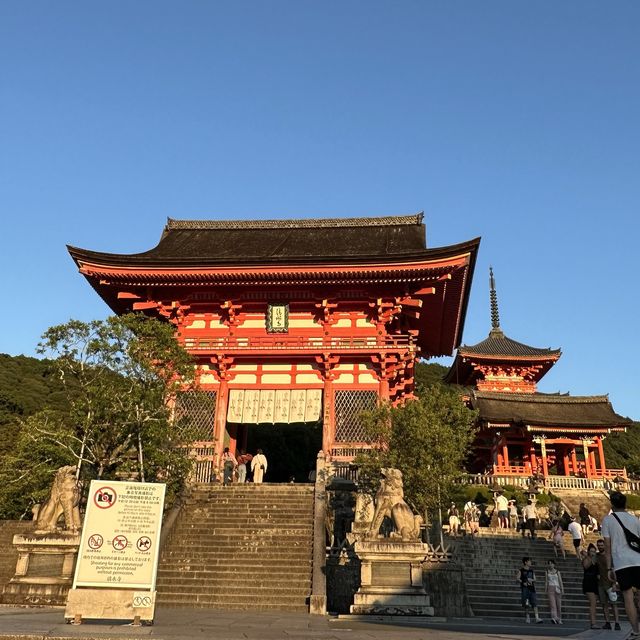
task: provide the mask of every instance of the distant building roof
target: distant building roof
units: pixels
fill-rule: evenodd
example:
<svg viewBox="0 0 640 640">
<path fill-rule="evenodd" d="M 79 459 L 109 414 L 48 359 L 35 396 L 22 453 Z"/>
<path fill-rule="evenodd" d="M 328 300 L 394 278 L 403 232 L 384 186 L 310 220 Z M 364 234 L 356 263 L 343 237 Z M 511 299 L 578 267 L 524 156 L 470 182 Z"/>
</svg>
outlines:
<svg viewBox="0 0 640 640">
<path fill-rule="evenodd" d="M 513 424 L 536 428 L 537 427 L 580 428 L 599 428 L 619 430 L 630 425 L 634 422 L 615 413 L 607 396 L 574 396 L 555 394 L 530 393 L 522 394 L 473 391 L 471 395 L 471 403 L 473 408 L 479 411 L 480 420 L 485 423 Z"/>
</svg>

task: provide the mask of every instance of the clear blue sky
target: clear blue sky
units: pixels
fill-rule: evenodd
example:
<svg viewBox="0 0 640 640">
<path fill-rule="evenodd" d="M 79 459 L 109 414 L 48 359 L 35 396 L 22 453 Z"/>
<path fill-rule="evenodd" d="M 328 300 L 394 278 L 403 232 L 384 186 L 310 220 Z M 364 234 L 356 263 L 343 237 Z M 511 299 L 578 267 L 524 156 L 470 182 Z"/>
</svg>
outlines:
<svg viewBox="0 0 640 640">
<path fill-rule="evenodd" d="M 471 345 L 485 338 L 490 328 L 488 267 L 494 265 L 502 324 L 507 336 L 537 347 L 561 347 L 564 355 L 542 382 L 540 391 L 583 395 L 609 393 L 617 412 L 638 419 L 638 205 L 640 198 L 640 2 L 502 2 L 408 1 L 188 1 L 85 2 L 4 0 L 0 5 L 0 203 L 2 218 L 0 352 L 31 354 L 45 328 L 70 319 L 103 318 L 109 310 L 77 272 L 64 245 L 121 253 L 144 251 L 156 245 L 166 218 L 239 218 L 389 215 L 425 211 L 429 247 L 483 237 L 462 341 Z"/>
</svg>

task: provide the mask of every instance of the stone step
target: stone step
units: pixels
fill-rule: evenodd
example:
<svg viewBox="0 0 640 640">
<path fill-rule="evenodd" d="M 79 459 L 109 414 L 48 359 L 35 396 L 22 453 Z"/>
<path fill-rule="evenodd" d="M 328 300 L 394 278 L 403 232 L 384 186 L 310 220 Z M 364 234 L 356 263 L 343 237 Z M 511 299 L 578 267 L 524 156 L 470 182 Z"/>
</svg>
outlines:
<svg viewBox="0 0 640 640">
<path fill-rule="evenodd" d="M 209 567 L 198 569 L 170 568 L 170 567 L 158 569 L 158 577 L 167 580 L 182 578 L 187 575 L 194 580 L 207 580 L 220 577 L 227 578 L 231 580 L 238 576 L 262 576 L 261 579 L 267 576 L 271 579 L 282 582 L 286 582 L 290 578 L 294 578 L 298 579 L 299 576 L 311 576 L 309 566 L 299 567 L 293 567 L 285 571 L 279 571 L 275 570 L 271 567 L 257 567 L 257 572 L 255 567 L 248 567 L 246 571 L 240 572 L 236 568 L 222 566 L 224 567 Z"/>
<path fill-rule="evenodd" d="M 307 613 L 309 608 L 305 601 L 301 602 L 269 603 L 265 603 L 252 601 L 248 602 L 224 601 L 213 600 L 203 601 L 195 601 L 191 598 L 178 600 L 170 598 L 166 600 L 163 596 L 158 596 L 157 603 L 168 607 L 181 608 L 200 608 L 230 610 L 241 610 L 282 611 Z"/>
<path fill-rule="evenodd" d="M 251 576 L 230 576 L 223 574 L 213 577 L 196 577 L 196 573 L 200 576 L 201 572 L 186 573 L 177 577 L 167 577 L 163 574 L 158 576 L 158 583 L 161 583 L 166 590 L 170 590 L 172 586 L 187 590 L 202 588 L 202 589 L 215 588 L 240 588 L 244 589 L 253 587 L 273 590 L 284 589 L 294 589 L 298 594 L 300 589 L 309 588 L 311 583 L 310 571 L 300 575 L 292 574 L 285 578 L 275 579 L 270 577 L 268 573 L 262 574 L 251 574 Z M 190 583 L 190 582 L 197 583 L 197 587 Z"/>
<path fill-rule="evenodd" d="M 252 553 L 248 552 L 236 553 L 226 552 L 214 553 L 216 552 L 194 554 L 187 551 L 171 553 L 162 556 L 162 562 L 170 564 L 173 563 L 186 564 L 190 563 L 202 566 L 225 563 L 231 563 L 232 567 L 242 562 L 248 562 L 260 565 L 278 564 L 292 568 L 294 562 L 297 564 L 308 561 L 311 562 L 311 553 L 302 553 L 289 554 L 285 557 L 276 553 Z"/>
</svg>

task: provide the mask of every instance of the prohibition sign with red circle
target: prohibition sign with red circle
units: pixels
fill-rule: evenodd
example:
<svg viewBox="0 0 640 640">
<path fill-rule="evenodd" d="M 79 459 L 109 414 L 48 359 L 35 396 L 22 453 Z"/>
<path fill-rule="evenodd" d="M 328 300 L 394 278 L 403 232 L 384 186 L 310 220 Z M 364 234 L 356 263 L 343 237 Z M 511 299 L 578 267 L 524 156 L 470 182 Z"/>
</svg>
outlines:
<svg viewBox="0 0 640 640">
<path fill-rule="evenodd" d="M 103 509 L 107 509 L 111 507 L 116 503 L 117 499 L 117 495 L 114 489 L 108 486 L 104 486 L 96 490 L 94 497 L 94 503 L 98 508 Z"/>
<path fill-rule="evenodd" d="M 103 542 L 103 537 L 99 534 L 92 534 L 88 539 L 88 545 L 91 549 L 96 550 L 102 546 Z"/>
<path fill-rule="evenodd" d="M 112 543 L 113 548 L 117 550 L 123 550 L 127 547 L 128 543 L 128 539 L 123 535 L 118 535 L 113 538 Z"/>
</svg>

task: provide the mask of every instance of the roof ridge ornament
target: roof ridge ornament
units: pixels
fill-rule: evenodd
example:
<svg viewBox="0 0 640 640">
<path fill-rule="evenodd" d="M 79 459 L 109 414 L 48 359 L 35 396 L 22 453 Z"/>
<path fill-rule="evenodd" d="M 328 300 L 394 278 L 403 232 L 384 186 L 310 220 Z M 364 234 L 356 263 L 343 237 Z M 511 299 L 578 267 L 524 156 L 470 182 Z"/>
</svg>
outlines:
<svg viewBox="0 0 640 640">
<path fill-rule="evenodd" d="M 492 267 L 490 265 L 490 298 L 491 320 L 491 325 L 492 327 L 491 332 L 492 336 L 497 334 L 504 335 L 500 326 L 499 312 L 498 305 L 497 295 L 495 287 L 495 280 Z"/>
<path fill-rule="evenodd" d="M 198 230 L 207 229 L 225 230 L 234 229 L 277 229 L 300 228 L 323 228 L 404 226 L 411 225 L 419 225 L 423 223 L 424 213 L 420 212 L 416 214 L 357 218 L 322 218 L 288 219 L 236 220 L 213 220 L 209 219 L 195 220 L 181 220 L 168 217 L 165 229 L 194 229 Z"/>
</svg>

